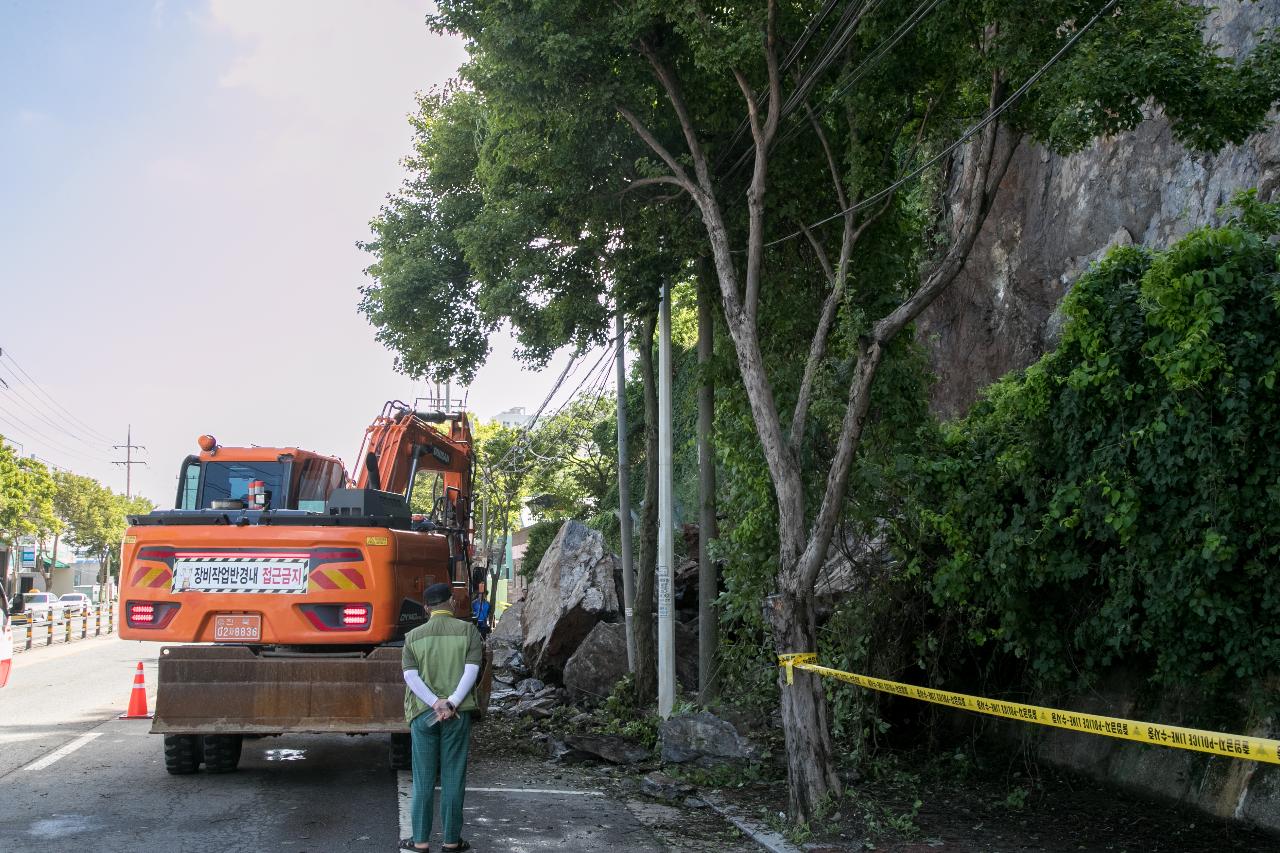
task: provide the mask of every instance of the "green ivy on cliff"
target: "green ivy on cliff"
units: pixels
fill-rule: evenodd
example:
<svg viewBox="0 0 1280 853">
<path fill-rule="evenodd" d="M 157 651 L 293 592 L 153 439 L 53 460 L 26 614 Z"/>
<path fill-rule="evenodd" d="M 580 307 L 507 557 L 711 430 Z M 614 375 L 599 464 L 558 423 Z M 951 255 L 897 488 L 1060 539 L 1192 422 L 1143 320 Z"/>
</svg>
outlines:
<svg viewBox="0 0 1280 853">
<path fill-rule="evenodd" d="M 1275 241 L 1280 229 L 1280 206 L 1260 204 L 1251 192 L 1235 199 L 1239 212 L 1222 227 L 1201 228 L 1160 253 L 1133 247 L 1116 248 L 1078 281 L 1063 305 L 1068 321 L 1059 347 L 1036 364 L 995 384 L 966 418 L 942 427 L 937 452 L 922 455 L 915 467 L 915 501 L 910 504 L 914 565 L 939 608 L 958 614 L 970 643 L 996 656 L 1013 654 L 1043 683 L 1071 683 L 1121 662 L 1151 673 L 1156 683 L 1224 684 L 1273 675 L 1280 660 L 1280 454 L 1277 372 L 1280 367 L 1280 274 Z"/>
</svg>

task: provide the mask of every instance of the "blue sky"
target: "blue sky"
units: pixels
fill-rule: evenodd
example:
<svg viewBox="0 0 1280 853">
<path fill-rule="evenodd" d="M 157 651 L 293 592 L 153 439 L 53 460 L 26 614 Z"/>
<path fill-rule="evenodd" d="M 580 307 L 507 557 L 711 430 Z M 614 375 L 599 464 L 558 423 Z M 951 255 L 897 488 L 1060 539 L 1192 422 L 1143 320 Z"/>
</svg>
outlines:
<svg viewBox="0 0 1280 853">
<path fill-rule="evenodd" d="M 177 467 L 200 433 L 213 432 L 223 443 L 296 444 L 351 459 L 367 423 L 388 398 L 409 398 L 422 390 L 398 375 L 356 308 L 367 257 L 354 247 L 384 197 L 403 177 L 397 160 L 408 152 L 414 93 L 448 80 L 465 54 L 460 43 L 430 34 L 423 22 L 428 4 L 409 0 L 360 3 L 337 0 L 202 0 L 198 2 L 0 2 L 0 346 L 87 427 L 62 418 L 0 358 L 0 377 L 17 389 L 0 392 L 0 432 L 30 452 L 123 489 L 123 477 L 102 437 L 123 443 L 127 423 L 149 451 L 150 468 L 135 470 L 135 488 L 162 504 L 171 501 Z M 494 356 L 471 390 L 472 407 L 484 417 L 512 405 L 538 405 L 558 370 L 524 375 L 510 358 L 509 342 L 498 340 Z"/>
</svg>

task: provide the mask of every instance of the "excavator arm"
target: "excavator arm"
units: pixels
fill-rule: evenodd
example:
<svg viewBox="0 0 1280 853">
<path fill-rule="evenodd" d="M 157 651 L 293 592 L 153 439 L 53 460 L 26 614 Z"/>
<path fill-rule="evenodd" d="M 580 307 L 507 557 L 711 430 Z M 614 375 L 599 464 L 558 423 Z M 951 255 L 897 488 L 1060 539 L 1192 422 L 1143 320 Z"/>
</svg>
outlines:
<svg viewBox="0 0 1280 853">
<path fill-rule="evenodd" d="M 470 424 L 465 414 L 448 414 L 437 412 L 417 412 L 400 401 L 390 401 L 367 429 L 357 460 L 356 487 L 376 489 L 410 497 L 418 471 L 433 471 L 441 474 L 449 526 L 469 531 L 473 457 Z"/>
</svg>

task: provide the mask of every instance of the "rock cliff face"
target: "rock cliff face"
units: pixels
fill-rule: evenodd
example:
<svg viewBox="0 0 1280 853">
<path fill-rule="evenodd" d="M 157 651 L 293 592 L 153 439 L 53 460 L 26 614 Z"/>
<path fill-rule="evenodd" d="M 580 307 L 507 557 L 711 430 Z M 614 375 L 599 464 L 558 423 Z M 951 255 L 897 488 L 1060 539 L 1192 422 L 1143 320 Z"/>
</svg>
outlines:
<svg viewBox="0 0 1280 853">
<path fill-rule="evenodd" d="M 1084 152 L 1064 158 L 1025 142 L 1015 154 L 999 196 L 962 275 L 919 319 L 916 332 L 929 351 L 937 379 L 932 400 L 935 413 L 948 418 L 963 414 L 987 385 L 1011 370 L 1028 366 L 1056 344 L 1062 325 L 1060 302 L 1077 276 L 1114 244 L 1134 243 L 1163 246 L 1199 226 L 1218 221 L 1217 210 L 1239 190 L 1256 187 L 1264 201 L 1280 196 L 1280 126 L 1212 155 L 1190 152 L 1175 141 L 1167 121 L 1155 115 L 1132 133 L 1100 141 Z M 1250 822 L 1280 833 L 1280 771 L 1272 767 L 1061 732 L 1034 732 L 1040 759 L 1168 798 L 1216 815 Z M 1280 27 L 1280 0 L 1221 0 L 1207 18 L 1206 37 L 1227 56 L 1243 56 L 1254 48 L 1258 30 Z M 1063 706 L 1112 715 L 1136 714 L 1163 721 L 1179 718 L 1183 710 L 1171 701 L 1148 708 L 1135 708 L 1134 681 L 1121 679 L 1114 689 L 1064 699 Z M 1274 724 L 1240 718 L 1233 729 L 1275 738 Z"/>
<path fill-rule="evenodd" d="M 998 197 L 966 267 L 956 282 L 918 320 L 918 335 L 928 348 L 938 380 L 932 393 L 935 412 L 947 418 L 964 413 L 985 386 L 1011 370 L 1028 366 L 1055 345 L 1061 326 L 1060 303 L 1072 281 L 1109 247 L 1122 242 L 1161 245 L 1215 219 L 1215 212 L 1238 190 L 1257 186 L 1263 199 L 1271 199 L 1280 184 L 1280 128 L 1272 128 L 1240 146 L 1229 147 L 1214 155 L 1192 153 L 1175 141 L 1167 121 L 1156 115 L 1130 134 L 1097 142 L 1092 148 L 1069 157 L 1059 157 L 1036 145 L 1024 143 L 1016 153 Z M 1254 47 L 1258 30 L 1280 26 L 1280 0 L 1222 0 L 1207 19 L 1206 37 L 1228 56 L 1245 55 Z"/>
</svg>

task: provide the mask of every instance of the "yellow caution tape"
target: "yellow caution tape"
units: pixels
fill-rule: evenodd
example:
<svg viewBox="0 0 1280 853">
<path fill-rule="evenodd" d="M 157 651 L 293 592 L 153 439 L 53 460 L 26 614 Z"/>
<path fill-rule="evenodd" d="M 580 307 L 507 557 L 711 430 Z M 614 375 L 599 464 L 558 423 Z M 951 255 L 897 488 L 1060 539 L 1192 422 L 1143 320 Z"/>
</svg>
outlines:
<svg viewBox="0 0 1280 853">
<path fill-rule="evenodd" d="M 793 684 L 793 670 L 800 669 L 878 691 L 989 715 L 1143 743 L 1215 754 L 1233 758 L 1280 764 L 1280 740 L 1223 733 L 1067 711 L 928 688 L 846 672 L 818 665 L 814 653 L 779 654 L 779 663 L 783 667 L 787 684 Z"/>
</svg>

